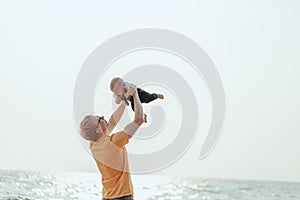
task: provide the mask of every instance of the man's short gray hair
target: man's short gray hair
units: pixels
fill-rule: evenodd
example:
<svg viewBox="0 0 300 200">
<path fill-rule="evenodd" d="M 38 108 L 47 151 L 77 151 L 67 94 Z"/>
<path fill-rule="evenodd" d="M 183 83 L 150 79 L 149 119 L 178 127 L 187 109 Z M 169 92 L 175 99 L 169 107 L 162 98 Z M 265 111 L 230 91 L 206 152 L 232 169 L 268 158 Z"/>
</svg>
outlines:
<svg viewBox="0 0 300 200">
<path fill-rule="evenodd" d="M 97 125 L 93 122 L 95 122 L 95 116 L 91 115 L 86 115 L 82 121 L 81 120 L 80 127 L 80 135 L 85 139 L 91 141 L 96 141 L 99 137 L 100 136 L 96 133 Z"/>
</svg>

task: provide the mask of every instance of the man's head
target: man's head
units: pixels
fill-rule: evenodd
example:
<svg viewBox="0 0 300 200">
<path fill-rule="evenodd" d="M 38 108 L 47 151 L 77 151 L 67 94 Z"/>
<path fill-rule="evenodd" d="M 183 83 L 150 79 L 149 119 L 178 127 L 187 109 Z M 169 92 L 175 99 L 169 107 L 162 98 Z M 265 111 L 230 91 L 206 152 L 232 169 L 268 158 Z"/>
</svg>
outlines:
<svg viewBox="0 0 300 200">
<path fill-rule="evenodd" d="M 124 82 L 122 78 L 116 77 L 112 79 L 110 85 L 110 90 L 116 95 L 122 96 L 124 91 Z"/>
<path fill-rule="evenodd" d="M 102 117 L 90 115 L 88 115 L 84 117 L 80 124 L 80 133 L 83 138 L 90 141 L 95 141 L 101 137 L 101 136 L 106 135 L 108 124 L 108 122 L 104 119 L 103 115 Z"/>
</svg>

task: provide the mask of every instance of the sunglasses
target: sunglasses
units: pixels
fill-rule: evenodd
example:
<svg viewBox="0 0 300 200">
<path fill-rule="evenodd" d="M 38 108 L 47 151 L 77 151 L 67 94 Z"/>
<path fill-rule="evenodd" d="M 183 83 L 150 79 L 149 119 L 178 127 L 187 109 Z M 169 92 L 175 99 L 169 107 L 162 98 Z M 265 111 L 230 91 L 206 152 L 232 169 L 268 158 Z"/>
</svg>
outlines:
<svg viewBox="0 0 300 200">
<path fill-rule="evenodd" d="M 99 125 L 101 120 L 104 120 L 104 116 L 99 117 L 101 116 L 96 116 L 99 118 L 98 121 L 96 128 L 97 126 L 98 128 L 98 124 Z"/>
</svg>

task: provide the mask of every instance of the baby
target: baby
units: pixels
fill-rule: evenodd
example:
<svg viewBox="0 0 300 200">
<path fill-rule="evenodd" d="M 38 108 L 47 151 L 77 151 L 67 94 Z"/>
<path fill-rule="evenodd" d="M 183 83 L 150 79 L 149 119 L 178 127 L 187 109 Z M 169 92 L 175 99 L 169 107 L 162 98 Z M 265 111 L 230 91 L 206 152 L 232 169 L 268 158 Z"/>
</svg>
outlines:
<svg viewBox="0 0 300 200">
<path fill-rule="evenodd" d="M 133 84 L 128 82 L 124 82 L 123 78 L 116 77 L 111 80 L 110 87 L 111 90 L 114 94 L 116 104 L 120 104 L 122 100 L 128 105 L 129 105 L 129 100 L 131 103 L 131 107 L 133 111 L 134 109 L 134 101 L 132 96 L 131 96 L 135 90 L 136 86 Z M 141 102 L 142 103 L 148 103 L 158 98 L 160 99 L 164 99 L 164 96 L 161 94 L 152 93 L 152 94 L 149 93 L 140 88 L 137 88 L 138 95 Z M 147 120 L 147 116 L 148 115 L 144 114 L 144 121 L 146 124 Z"/>
</svg>

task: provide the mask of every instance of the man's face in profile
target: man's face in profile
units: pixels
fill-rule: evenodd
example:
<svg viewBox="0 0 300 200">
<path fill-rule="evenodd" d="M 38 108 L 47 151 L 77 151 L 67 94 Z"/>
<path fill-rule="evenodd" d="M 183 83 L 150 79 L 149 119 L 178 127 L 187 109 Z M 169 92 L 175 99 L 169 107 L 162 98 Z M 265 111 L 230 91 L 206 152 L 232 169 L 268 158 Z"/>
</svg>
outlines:
<svg viewBox="0 0 300 200">
<path fill-rule="evenodd" d="M 96 133 L 100 128 L 100 132 L 104 134 L 106 134 L 107 128 L 108 126 L 108 122 L 105 120 L 104 116 L 96 116 L 97 126 Z"/>
</svg>

